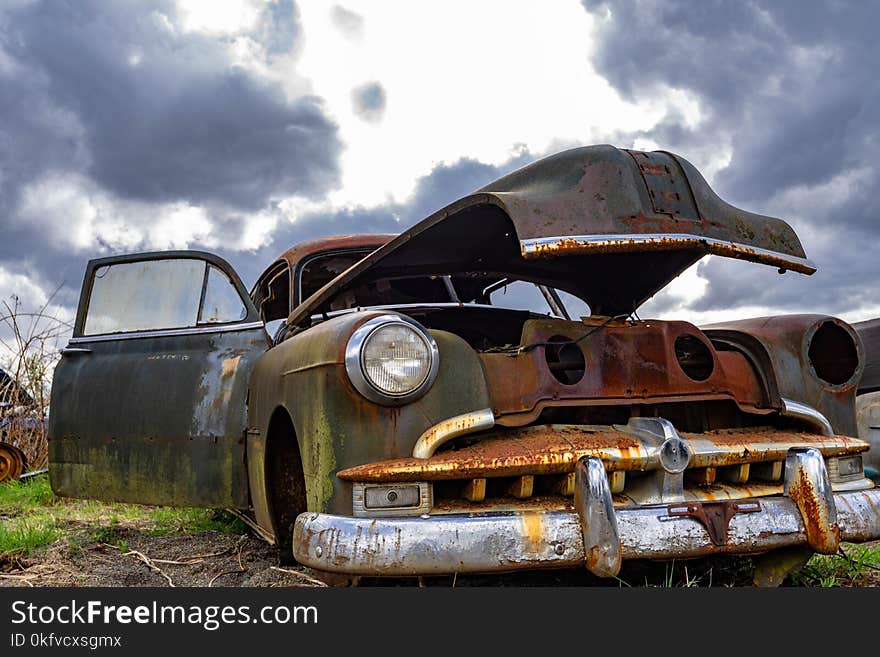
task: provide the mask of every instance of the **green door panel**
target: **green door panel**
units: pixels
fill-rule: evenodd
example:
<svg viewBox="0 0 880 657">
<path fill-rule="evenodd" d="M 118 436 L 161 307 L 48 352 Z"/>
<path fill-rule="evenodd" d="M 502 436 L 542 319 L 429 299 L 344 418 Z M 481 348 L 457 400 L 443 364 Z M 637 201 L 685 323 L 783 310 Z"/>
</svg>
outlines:
<svg viewBox="0 0 880 657">
<path fill-rule="evenodd" d="M 255 361 L 268 348 L 265 331 L 237 276 L 224 260 L 197 251 L 121 256 L 90 262 L 87 270 L 74 336 L 55 370 L 49 428 L 50 478 L 54 492 L 64 496 L 166 505 L 248 508 L 248 495 L 244 436 L 248 380 Z M 88 308 L 96 276 L 122 282 L 140 292 L 130 276 L 107 276 L 108 266 L 145 263 L 158 260 L 203 261 L 206 268 L 203 280 L 207 288 L 192 290 L 190 283 L 168 286 L 154 303 L 169 307 L 206 302 L 213 294 L 207 287 L 209 278 L 225 274 L 240 298 L 241 308 L 232 321 L 215 322 L 226 318 L 223 303 L 235 303 L 235 299 L 211 303 L 211 321 L 201 323 L 202 309 L 193 310 L 193 326 L 148 327 L 152 316 L 128 298 L 112 320 L 92 320 Z M 99 292 L 106 298 L 123 299 L 125 295 L 116 289 Z M 92 323 L 105 332 L 95 335 L 82 335 Z M 106 328 L 115 323 L 133 331 L 112 333 Z M 96 308 L 103 302 L 92 300 Z"/>
</svg>

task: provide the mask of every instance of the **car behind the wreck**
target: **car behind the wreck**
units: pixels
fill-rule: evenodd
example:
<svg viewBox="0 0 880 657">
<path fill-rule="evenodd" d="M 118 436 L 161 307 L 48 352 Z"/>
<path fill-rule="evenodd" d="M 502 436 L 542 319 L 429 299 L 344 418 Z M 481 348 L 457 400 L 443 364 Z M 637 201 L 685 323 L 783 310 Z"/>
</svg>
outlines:
<svg viewBox="0 0 880 657">
<path fill-rule="evenodd" d="M 727 553 L 770 554 L 769 565 L 791 563 L 791 554 L 835 553 L 840 542 L 880 539 L 880 492 L 863 473 L 862 455 L 869 445 L 856 437 L 855 394 L 864 366 L 863 343 L 847 323 L 822 315 L 767 317 L 698 328 L 686 321 L 639 320 L 635 309 L 707 253 L 809 274 L 815 270 L 788 223 L 734 208 L 717 197 L 692 165 L 676 154 L 597 147 L 573 149 L 533 163 L 447 206 L 398 236 L 347 236 L 300 244 L 268 267 L 249 295 L 227 262 L 207 253 L 183 251 L 102 258 L 88 264 L 74 332 L 54 377 L 50 433 L 51 485 L 61 495 L 160 504 L 229 507 L 243 513 L 263 536 L 317 571 L 380 576 L 502 571 L 583 565 L 599 576 L 613 576 L 626 559 L 672 559 Z"/>
</svg>

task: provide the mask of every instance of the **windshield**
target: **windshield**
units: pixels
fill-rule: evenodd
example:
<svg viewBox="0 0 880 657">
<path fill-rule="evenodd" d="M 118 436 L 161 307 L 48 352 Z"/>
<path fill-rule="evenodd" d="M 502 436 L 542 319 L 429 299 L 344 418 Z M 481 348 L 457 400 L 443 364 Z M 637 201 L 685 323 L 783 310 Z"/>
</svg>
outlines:
<svg viewBox="0 0 880 657">
<path fill-rule="evenodd" d="M 589 307 L 583 300 L 567 292 L 531 282 L 484 272 L 451 274 L 426 274 L 376 279 L 340 292 L 330 300 L 328 314 L 336 314 L 356 309 L 435 305 L 476 305 L 526 311 L 547 316 L 575 319 L 591 315 Z M 299 271 L 300 298 L 305 299 L 365 256 L 368 252 L 359 250 L 317 255 L 304 262 Z"/>
</svg>

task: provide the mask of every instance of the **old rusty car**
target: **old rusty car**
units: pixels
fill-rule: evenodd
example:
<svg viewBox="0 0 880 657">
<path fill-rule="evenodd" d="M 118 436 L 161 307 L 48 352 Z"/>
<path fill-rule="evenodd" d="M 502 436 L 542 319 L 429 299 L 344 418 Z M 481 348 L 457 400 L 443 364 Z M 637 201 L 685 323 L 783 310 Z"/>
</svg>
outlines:
<svg viewBox="0 0 880 657">
<path fill-rule="evenodd" d="M 698 328 L 689 322 L 638 318 L 639 306 L 700 258 L 710 253 L 810 275 L 815 269 L 792 228 L 782 220 L 737 209 L 720 199 L 690 162 L 676 155 L 597 146 L 572 149 L 534 162 L 443 208 L 399 235 L 333 237 L 296 246 L 267 268 L 249 294 L 227 261 L 192 250 L 93 259 L 87 266 L 74 332 L 54 377 L 50 426 L 51 483 L 58 495 L 148 503 L 236 508 L 283 553 L 318 571 L 353 575 L 404 576 L 582 566 L 605 578 L 617 574 L 623 560 L 688 558 L 730 553 L 763 554 L 767 574 L 814 552 L 835 553 L 841 542 L 880 539 L 880 492 L 864 474 L 862 458 L 869 445 L 856 437 L 855 394 L 864 366 L 863 344 L 848 323 L 823 315 L 767 317 Z"/>
</svg>

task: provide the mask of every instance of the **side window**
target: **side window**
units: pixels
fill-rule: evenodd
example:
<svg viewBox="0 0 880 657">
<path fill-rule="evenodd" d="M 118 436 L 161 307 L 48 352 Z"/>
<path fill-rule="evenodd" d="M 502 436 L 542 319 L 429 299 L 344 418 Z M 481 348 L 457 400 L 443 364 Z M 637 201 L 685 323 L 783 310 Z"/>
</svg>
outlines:
<svg viewBox="0 0 880 657">
<path fill-rule="evenodd" d="M 226 323 L 240 320 L 245 318 L 247 314 L 247 309 L 232 282 L 223 272 L 213 265 L 209 265 L 205 289 L 205 294 L 199 319 L 199 323 Z"/>
<path fill-rule="evenodd" d="M 204 261 L 193 259 L 177 259 L 173 260 L 158 260 L 113 264 L 95 270 L 83 334 L 90 335 L 171 328 L 192 327 L 196 325 L 206 266 Z"/>
<path fill-rule="evenodd" d="M 241 320 L 247 315 L 247 309 L 232 282 L 222 271 L 203 260 L 194 258 L 163 259 L 116 263 L 97 268 L 94 272 L 82 335 L 92 335 L 195 327 L 199 324 L 223 323 Z"/>
<path fill-rule="evenodd" d="M 273 337 L 273 343 L 277 343 L 280 337 L 278 333 L 280 328 L 285 324 L 290 311 L 290 281 L 289 266 L 287 262 L 282 260 L 273 264 L 259 279 L 252 293 L 252 298 L 268 334 Z"/>
</svg>

